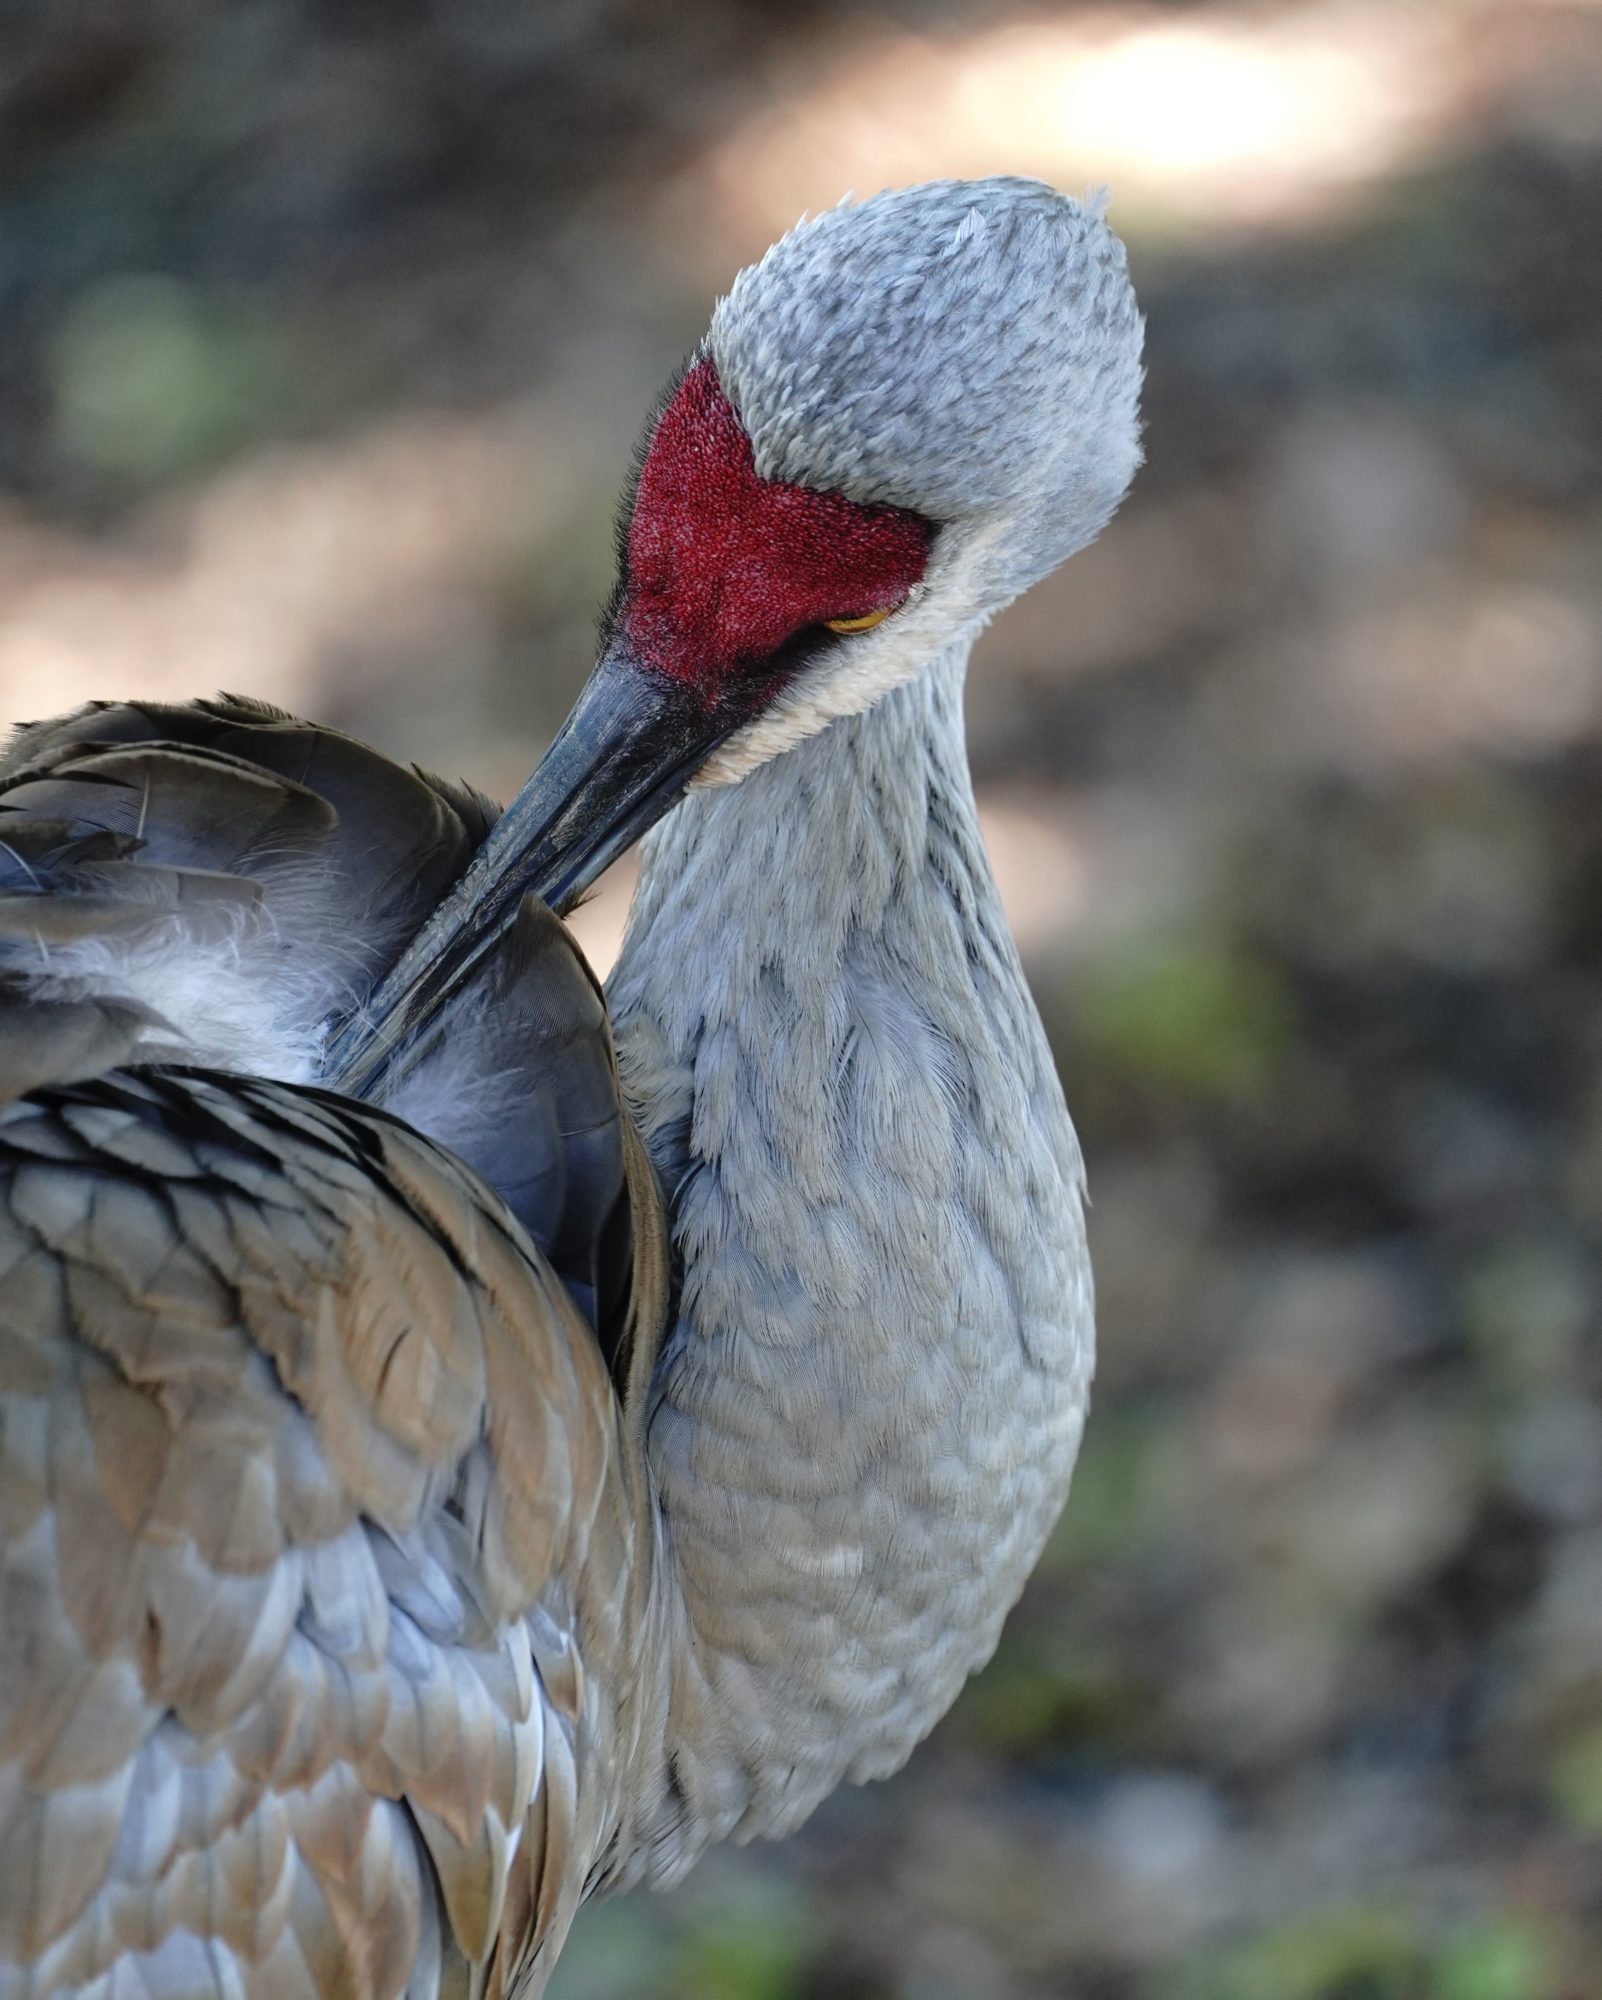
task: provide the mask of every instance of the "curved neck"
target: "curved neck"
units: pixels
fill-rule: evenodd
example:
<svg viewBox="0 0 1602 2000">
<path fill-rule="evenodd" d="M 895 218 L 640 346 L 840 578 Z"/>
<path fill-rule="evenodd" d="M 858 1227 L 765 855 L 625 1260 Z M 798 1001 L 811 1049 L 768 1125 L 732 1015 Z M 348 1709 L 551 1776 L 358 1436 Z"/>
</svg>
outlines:
<svg viewBox="0 0 1602 2000">
<path fill-rule="evenodd" d="M 668 1191 L 682 1280 L 679 1311 L 656 1361 L 645 1422 L 661 1538 L 669 1753 L 640 1837 L 664 1878 L 720 1833 L 788 1831 L 840 1780 L 895 1769 L 987 1655 L 1063 1499 L 1088 1388 L 1091 1331 L 1077 1150 L 1046 1045 L 1007 932 L 979 837 L 961 725 L 965 645 L 865 714 L 837 722 L 733 788 L 693 795 L 651 840 L 610 999 L 627 1093 Z"/>
</svg>

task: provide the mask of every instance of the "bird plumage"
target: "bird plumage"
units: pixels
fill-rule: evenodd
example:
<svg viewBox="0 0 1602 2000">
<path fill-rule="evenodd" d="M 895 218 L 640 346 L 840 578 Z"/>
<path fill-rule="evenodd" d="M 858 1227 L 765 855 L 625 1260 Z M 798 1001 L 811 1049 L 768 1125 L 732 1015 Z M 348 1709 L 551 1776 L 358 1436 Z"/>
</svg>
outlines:
<svg viewBox="0 0 1602 2000">
<path fill-rule="evenodd" d="M 719 1730 L 678 1761 L 689 1826 L 744 1834 L 788 1832 L 838 1783 L 896 1769 L 989 1653 L 1064 1498 L 1089 1391 L 1092 1310 L 1078 1146 L 983 851 L 962 742 L 964 643 L 866 714 L 841 721 L 734 787 L 697 793 L 651 838 L 609 1000 L 627 1089 L 671 1199 L 684 1285 L 656 1368 L 648 1445 L 653 1484 L 674 1526 L 675 1571 L 697 1643 L 684 1675 Z"/>
<path fill-rule="evenodd" d="M 372 984 L 467 865 L 496 815 L 487 800 L 400 766 L 348 738 L 238 697 L 184 704 L 99 704 L 19 730 L 0 765 L 7 828 L 0 866 L 11 967 L 28 969 L 32 996 L 89 982 L 171 1020 L 167 1051 L 300 1081 L 317 1076 L 322 1022 Z M 163 1044 L 153 1019 L 143 1047 L 153 1055 Z M 41 932 L 47 908 L 57 936 Z M 165 925 L 155 898 L 169 903 Z"/>
<path fill-rule="evenodd" d="M 571 1608 L 586 1574 L 647 1575 L 608 1358 L 627 1383 L 632 1321 L 654 1330 L 666 1299 L 665 1249 L 654 1181 L 622 1112 L 603 1005 L 567 934 L 544 907 L 527 903 L 461 1009 L 417 1055 L 399 1090 L 415 1110 L 433 1096 L 458 1151 L 446 1152 L 396 1115 L 295 1082 L 170 1065 L 175 1057 L 236 1061 L 236 1035 L 298 1068 L 310 1018 L 353 1003 L 473 851 L 492 809 L 333 734 L 227 699 L 184 707 L 94 709 L 21 733 L 0 770 L 0 1050 L 7 1053 L 0 1133 L 0 1992 L 432 1994 L 442 1962 L 499 1958 L 489 1989 L 542 1941 L 554 1949 L 581 1888 L 608 1791 L 579 1774 L 610 1726 L 582 1669 Z M 586 1594 L 585 1639 L 606 1657 L 621 1649 L 630 1595 Z M 522 1143 L 506 1159 L 504 1202 L 464 1162 L 501 1165 L 507 1120 Z"/>
<path fill-rule="evenodd" d="M 6 1469 L 0 1608 L 0 1992 L 367 1994 L 432 1991 L 442 1945 L 487 1960 L 501 1934 L 514 1855 L 523 1841 L 523 1901 L 554 1933 L 577 1894 L 571 1845 L 582 1833 L 579 1760 L 599 1721 L 567 1631 L 540 1606 L 629 1549 L 605 1366 L 566 1295 L 475 1178 L 396 1121 L 280 1084 L 180 1073 L 116 1075 L 33 1094 L 0 1123 L 7 1200 L 0 1235 L 0 1392 Z"/>
<path fill-rule="evenodd" d="M 1134 468 L 1139 329 L 1116 244 L 1096 215 L 1026 182 L 910 190 L 809 224 L 736 283 L 674 417 L 697 475 L 682 532 L 715 550 L 721 655 L 706 652 L 699 599 L 648 589 L 631 535 L 596 674 L 553 752 L 508 814 L 316 728 L 240 702 L 92 709 L 24 733 L 0 769 L 0 1997 L 246 1994 L 263 2000 L 539 1991 L 584 1894 L 679 1876 L 711 1839 L 788 1831 L 839 1782 L 894 1770 L 988 1654 L 1064 1498 L 1088 1396 L 1093 1336 L 1079 1150 L 983 853 L 962 742 L 962 677 L 984 619 L 1102 524 Z M 656 819 L 607 1006 L 556 918 L 526 887 L 562 895 Z M 883 605 L 818 601 L 819 543 L 800 582 L 770 517 L 860 537 L 881 506 L 914 510 Z M 979 398 L 934 398 L 947 443 L 912 437 L 908 383 L 964 383 L 973 328 L 994 338 Z M 877 350 L 899 322 L 848 304 L 866 272 L 915 334 L 895 371 Z M 1036 482 L 997 378 L 1033 396 Z M 751 507 L 751 468 L 801 497 Z"/>
</svg>

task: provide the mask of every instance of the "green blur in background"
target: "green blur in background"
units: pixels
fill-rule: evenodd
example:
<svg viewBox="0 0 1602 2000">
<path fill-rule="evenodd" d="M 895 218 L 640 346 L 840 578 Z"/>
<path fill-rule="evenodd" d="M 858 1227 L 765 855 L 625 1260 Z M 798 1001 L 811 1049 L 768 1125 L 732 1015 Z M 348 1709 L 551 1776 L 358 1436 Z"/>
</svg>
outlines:
<svg viewBox="0 0 1602 2000">
<path fill-rule="evenodd" d="M 22 720 L 97 695 L 258 694 L 506 794 L 531 765 L 582 677 L 611 563 L 610 517 L 636 424 L 734 270 L 807 207 L 937 173 L 1037 172 L 1072 190 L 1107 181 L 1149 318 L 1148 466 L 1103 542 L 1001 620 L 980 649 L 969 700 L 976 773 L 996 863 L 1089 1157 L 1103 1346 L 1097 1398 L 1070 1508 L 989 1669 L 898 1781 L 838 1798 L 788 1847 L 713 1855 L 674 1896 L 604 1905 L 581 1920 L 553 1991 L 563 2000 L 1587 2000 L 1602 1994 L 1602 1345 L 1602 8 L 1593 0 L 1060 7 L 711 0 L 10 0 L 0 22 L 0 717 Z M 587 913 L 604 959 L 627 883 Z"/>
</svg>

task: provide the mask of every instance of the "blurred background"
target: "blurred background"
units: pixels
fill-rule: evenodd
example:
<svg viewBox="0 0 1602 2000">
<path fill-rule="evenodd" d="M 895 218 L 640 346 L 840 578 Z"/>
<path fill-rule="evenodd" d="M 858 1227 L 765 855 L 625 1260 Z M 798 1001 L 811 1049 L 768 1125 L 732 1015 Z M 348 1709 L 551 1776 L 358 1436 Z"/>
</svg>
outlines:
<svg viewBox="0 0 1602 2000">
<path fill-rule="evenodd" d="M 1602 1994 L 1602 532 L 1602 8 L 1593 0 L 1361 0 L 1027 8 L 1007 0 L 0 0 L 0 718 L 32 718 L 93 696 L 255 693 L 507 795 L 536 758 L 587 666 L 616 490 L 638 419 L 734 270 L 809 207 L 935 173 L 1036 172 L 1074 191 L 1106 181 L 1149 317 L 1149 463 L 1108 535 L 992 630 L 970 684 L 971 741 L 993 852 L 1090 1157 L 1103 1346 L 1097 1402 L 1069 1511 L 995 1661 L 899 1781 L 837 1799 L 787 1848 L 715 1855 L 675 1897 L 610 1904 L 582 1918 L 555 1989 L 559 2000 L 1576 2000 Z M 627 888 L 587 912 L 592 949 L 610 953 Z"/>
</svg>

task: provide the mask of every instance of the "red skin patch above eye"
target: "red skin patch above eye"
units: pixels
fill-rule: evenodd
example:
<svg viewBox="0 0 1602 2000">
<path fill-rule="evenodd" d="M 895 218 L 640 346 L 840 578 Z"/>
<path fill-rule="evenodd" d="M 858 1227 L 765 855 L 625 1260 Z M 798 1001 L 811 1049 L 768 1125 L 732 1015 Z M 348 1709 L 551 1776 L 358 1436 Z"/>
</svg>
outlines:
<svg viewBox="0 0 1602 2000">
<path fill-rule="evenodd" d="M 638 661 L 715 699 L 738 669 L 762 662 L 798 632 L 832 618 L 857 616 L 896 605 L 924 574 L 933 528 L 922 516 L 895 507 L 858 504 L 839 494 L 763 479 L 755 472 L 751 443 L 708 358 L 691 367 L 657 424 L 643 466 L 627 537 L 625 593 L 619 616 L 623 633 Z"/>
</svg>

